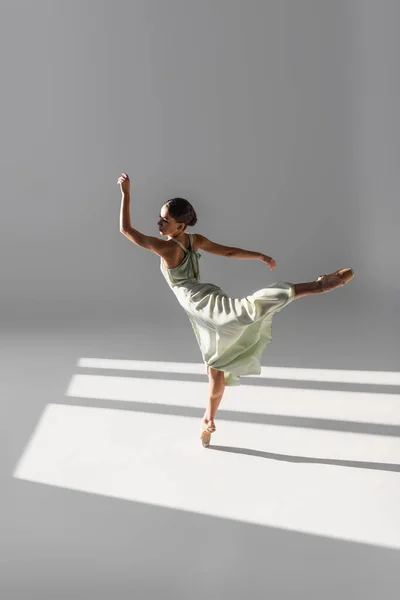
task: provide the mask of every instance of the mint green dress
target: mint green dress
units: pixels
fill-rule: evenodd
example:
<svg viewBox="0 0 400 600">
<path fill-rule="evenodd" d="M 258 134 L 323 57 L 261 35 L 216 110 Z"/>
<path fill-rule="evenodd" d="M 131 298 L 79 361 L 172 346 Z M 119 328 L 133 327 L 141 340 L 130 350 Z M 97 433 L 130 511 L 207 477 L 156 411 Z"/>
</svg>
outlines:
<svg viewBox="0 0 400 600">
<path fill-rule="evenodd" d="M 231 298 L 218 285 L 200 282 L 199 259 L 202 255 L 194 250 L 192 234 L 189 234 L 189 249 L 185 248 L 180 241 L 173 239 L 185 251 L 185 257 L 177 267 L 170 269 L 166 268 L 161 257 L 161 270 L 168 284 L 187 314 L 197 340 L 205 364 L 224 373 L 225 385 L 230 386 L 240 385 L 240 376 L 260 375 L 261 371 L 260 359 L 265 347 L 272 339 L 272 316 L 294 300 L 295 294 L 294 284 L 287 282 L 274 283 L 243 298 Z"/>
</svg>

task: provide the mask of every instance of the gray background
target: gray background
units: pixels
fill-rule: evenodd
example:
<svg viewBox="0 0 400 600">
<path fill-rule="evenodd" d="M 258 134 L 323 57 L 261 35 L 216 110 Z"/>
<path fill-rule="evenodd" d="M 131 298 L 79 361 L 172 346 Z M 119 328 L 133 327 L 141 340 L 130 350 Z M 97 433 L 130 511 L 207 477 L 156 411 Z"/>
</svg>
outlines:
<svg viewBox="0 0 400 600">
<path fill-rule="evenodd" d="M 285 351 L 277 354 L 291 364 L 314 360 L 339 361 L 336 339 L 348 336 L 346 367 L 394 368 L 393 355 L 398 348 L 399 268 L 395 241 L 400 220 L 399 190 L 398 49 L 397 27 L 400 7 L 396 1 L 207 1 L 27 2 L 1 1 L 0 61 L 2 70 L 1 243 L 1 324 L 6 328 L 38 329 L 117 328 L 134 333 L 139 327 L 173 328 L 192 344 L 190 325 L 159 272 L 159 257 L 130 243 L 119 232 L 120 193 L 116 181 L 122 170 L 128 172 L 132 180 L 131 225 L 147 234 L 159 236 L 156 225 L 160 207 L 170 196 L 186 196 L 195 206 L 199 221 L 193 230 L 217 242 L 270 254 L 278 263 L 273 273 L 259 261 L 249 262 L 205 255 L 201 259 L 202 280 L 216 282 L 234 297 L 244 296 L 277 280 L 301 282 L 349 265 L 357 276 L 348 288 L 299 302 L 281 316 L 278 333 L 285 341 Z"/>
<path fill-rule="evenodd" d="M 399 268 L 398 264 L 399 186 L 399 3 L 394 0 L 229 0 L 39 1 L 0 0 L 1 129 L 1 220 L 0 255 L 3 386 L 8 384 L 3 463 L 8 479 L 46 401 L 55 401 L 73 372 L 77 356 L 95 356 L 96 340 L 109 340 L 109 357 L 200 362 L 201 357 L 188 320 L 162 277 L 159 257 L 132 244 L 119 233 L 120 191 L 115 181 L 123 170 L 131 176 L 131 225 L 146 234 L 158 236 L 157 220 L 161 204 L 173 196 L 187 197 L 197 210 L 198 222 L 193 230 L 217 242 L 270 254 L 278 264 L 272 273 L 260 262 L 232 260 L 201 253 L 201 278 L 218 284 L 234 297 L 244 296 L 277 280 L 302 282 L 350 265 L 356 278 L 342 290 L 296 301 L 276 318 L 273 341 L 262 358 L 265 365 L 397 370 L 399 357 Z M 122 531 L 127 504 L 110 499 L 94 498 L 57 489 L 49 503 L 52 525 L 39 523 L 45 509 L 44 486 L 26 486 L 22 495 L 5 483 L 9 576 L 16 575 L 18 562 L 32 566 L 31 591 L 12 594 L 15 576 L 5 598 L 69 598 L 66 571 L 60 579 L 61 591 L 43 587 L 44 575 L 37 563 L 42 548 L 44 565 L 53 554 L 40 537 L 59 523 L 67 502 L 73 519 L 75 502 L 88 528 L 85 539 L 98 548 L 102 538 L 92 514 L 119 511 Z M 306 590 L 308 598 L 321 598 L 320 590 L 308 586 L 311 567 L 279 587 L 306 547 L 311 561 L 321 560 L 321 548 L 299 535 L 291 538 L 292 554 L 284 544 L 273 555 L 274 599 L 294 597 L 295 590 Z M 188 588 L 207 576 L 204 556 L 193 540 L 189 545 L 195 561 L 181 568 L 157 565 L 172 580 L 166 589 L 159 579 L 161 596 L 189 598 Z M 104 560 L 85 567 L 86 597 L 126 598 L 112 584 L 106 594 L 105 580 L 123 585 L 124 564 L 118 559 L 97 590 L 94 581 L 111 557 L 115 524 L 107 534 Z M 375 550 L 380 568 L 391 571 L 375 579 L 366 547 L 356 560 L 367 577 L 362 598 L 391 597 L 395 563 L 394 552 Z M 235 577 L 247 574 L 255 586 L 252 598 L 265 597 L 258 570 L 263 564 L 263 539 L 257 528 L 237 524 L 246 540 L 238 550 L 245 560 L 247 546 L 260 549 L 255 564 L 243 562 Z M 60 531 L 52 549 L 62 552 L 63 535 L 68 539 L 67 566 L 77 551 L 77 569 L 83 540 L 70 522 Z M 250 592 L 242 577 L 229 587 L 225 579 L 216 584 L 209 598 L 242 597 Z M 199 516 L 194 536 L 213 535 L 216 561 L 224 522 L 209 528 Z M 56 339 L 53 357 L 27 340 Z M 28 399 L 22 381 L 41 386 L 40 398 Z M 165 552 L 189 526 L 169 530 Z M 336 542 L 325 541 L 336 557 L 349 557 Z M 41 374 L 50 378 L 44 385 L 31 356 L 43 358 Z M 66 340 L 77 333 L 79 341 L 74 351 L 65 349 Z M 144 587 L 138 598 L 157 597 L 155 588 Z M 339 580 L 348 592 L 353 585 L 350 574 Z M 7 364 L 12 349 L 19 353 L 20 362 Z M 32 547 L 26 546 L 26 527 L 31 528 Z M 157 541 L 147 534 L 149 556 Z M 56 356 L 65 362 L 56 368 Z"/>
</svg>

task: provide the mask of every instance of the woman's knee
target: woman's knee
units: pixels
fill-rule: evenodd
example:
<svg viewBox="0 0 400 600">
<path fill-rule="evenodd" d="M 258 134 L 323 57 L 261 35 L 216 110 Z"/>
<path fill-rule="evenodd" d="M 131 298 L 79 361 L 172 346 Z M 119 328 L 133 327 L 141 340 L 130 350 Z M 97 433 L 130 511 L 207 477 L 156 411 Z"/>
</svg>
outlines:
<svg viewBox="0 0 400 600">
<path fill-rule="evenodd" d="M 224 373 L 223 371 L 219 370 L 216 369 L 210 366 L 208 366 L 208 372 L 210 376 L 214 379 L 215 379 L 223 377 Z"/>
</svg>

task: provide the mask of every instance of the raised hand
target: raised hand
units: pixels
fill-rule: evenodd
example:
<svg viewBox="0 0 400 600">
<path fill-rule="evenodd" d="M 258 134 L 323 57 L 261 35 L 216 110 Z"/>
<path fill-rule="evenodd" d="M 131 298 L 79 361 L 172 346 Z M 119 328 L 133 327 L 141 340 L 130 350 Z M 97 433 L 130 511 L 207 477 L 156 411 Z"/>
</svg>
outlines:
<svg viewBox="0 0 400 600">
<path fill-rule="evenodd" d="M 129 177 L 126 173 L 122 173 L 117 182 L 120 185 L 121 193 L 128 194 L 130 193 L 130 181 Z"/>
</svg>

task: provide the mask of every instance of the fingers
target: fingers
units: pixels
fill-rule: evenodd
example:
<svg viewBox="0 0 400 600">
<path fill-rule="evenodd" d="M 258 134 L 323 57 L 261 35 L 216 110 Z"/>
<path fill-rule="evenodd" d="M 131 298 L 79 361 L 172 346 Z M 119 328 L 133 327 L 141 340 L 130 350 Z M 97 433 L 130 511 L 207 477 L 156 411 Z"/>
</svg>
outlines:
<svg viewBox="0 0 400 600">
<path fill-rule="evenodd" d="M 262 259 L 264 263 L 265 263 L 269 266 L 270 270 L 271 271 L 275 269 L 276 265 L 276 261 L 272 258 L 271 257 L 266 255 L 262 255 Z"/>
<path fill-rule="evenodd" d="M 125 181 L 130 181 L 128 174 L 127 174 L 123 172 L 121 176 L 118 178 L 117 183 L 119 184 L 124 182 Z"/>
</svg>

